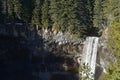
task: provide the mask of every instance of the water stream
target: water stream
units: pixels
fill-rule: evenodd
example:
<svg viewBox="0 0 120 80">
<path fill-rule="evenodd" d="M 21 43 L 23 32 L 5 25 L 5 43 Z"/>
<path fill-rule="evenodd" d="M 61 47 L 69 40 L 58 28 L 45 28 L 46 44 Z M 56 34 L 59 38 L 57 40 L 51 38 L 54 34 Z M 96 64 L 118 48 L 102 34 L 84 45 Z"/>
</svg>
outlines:
<svg viewBox="0 0 120 80">
<path fill-rule="evenodd" d="M 90 74 L 89 77 L 90 78 L 92 79 L 86 79 L 89 80 L 94 79 L 94 76 L 92 75 L 95 74 L 96 60 L 97 54 L 97 50 L 99 39 L 98 37 L 87 37 L 85 42 L 84 45 L 83 51 L 82 54 L 83 54 L 82 58 L 81 62 L 82 60 L 82 65 L 84 62 L 86 66 L 87 64 L 90 69 L 90 73 L 93 73 L 93 74 Z M 84 77 L 84 74 L 83 75 Z"/>
</svg>

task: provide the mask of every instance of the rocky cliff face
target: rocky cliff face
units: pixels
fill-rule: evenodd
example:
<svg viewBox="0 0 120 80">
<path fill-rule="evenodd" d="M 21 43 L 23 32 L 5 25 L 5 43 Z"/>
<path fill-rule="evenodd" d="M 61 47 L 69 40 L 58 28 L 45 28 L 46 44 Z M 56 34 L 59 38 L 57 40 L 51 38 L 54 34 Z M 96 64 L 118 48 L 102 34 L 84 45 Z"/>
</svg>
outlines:
<svg viewBox="0 0 120 80">
<path fill-rule="evenodd" d="M 71 58 L 71 59 L 75 60 L 76 63 L 80 63 L 76 60 L 79 58 L 82 58 L 82 54 L 84 43 L 85 40 L 77 39 L 76 41 L 72 36 L 68 36 L 67 34 L 60 33 L 62 32 L 57 33 L 55 32 L 56 33 L 52 33 L 47 30 L 45 30 L 43 34 L 43 38 L 46 40 L 47 40 L 48 43 L 44 43 L 47 44 L 47 49 L 53 52 L 54 54 L 55 52 L 55 55 L 61 55 L 70 56 Z M 102 80 L 102 75 L 103 73 L 107 73 L 106 70 L 107 67 L 109 66 L 109 62 L 113 61 L 111 62 L 115 61 L 115 57 L 111 55 L 110 54 L 110 49 L 107 43 L 108 41 L 108 39 L 107 30 L 105 30 L 100 38 L 98 46 L 97 57 L 96 64 L 96 68 L 95 79 L 98 80 Z M 54 42 L 50 44 L 49 42 Z M 61 53 L 59 54 L 59 52 L 63 52 Z"/>
<path fill-rule="evenodd" d="M 72 80 L 78 80 L 78 65 L 76 61 L 77 57 L 76 55 L 80 53 L 82 49 L 79 42 L 69 38 L 69 37 L 64 36 L 63 33 L 61 36 L 60 34 L 52 36 L 53 34 L 51 35 L 45 31 L 45 34 L 42 34 L 42 37 L 41 34 L 34 31 L 35 30 L 31 28 L 29 29 L 28 27 L 27 31 L 24 31 L 24 29 L 20 30 L 21 29 L 16 29 L 16 34 L 18 35 L 15 35 L 10 32 L 4 27 L 1 27 L 0 25 L 0 33 L 6 37 L 4 41 L 6 42 L 6 41 L 8 37 L 11 38 L 12 36 L 20 38 L 20 40 L 18 40 L 18 43 L 23 44 L 23 46 L 27 47 L 28 51 L 25 55 L 26 56 L 24 61 L 28 60 L 29 61 L 25 64 L 23 63 L 19 63 L 19 62 L 17 59 L 16 62 L 17 64 L 23 66 L 25 65 L 26 66 L 21 68 L 24 69 L 26 69 L 27 65 L 29 67 L 29 71 L 30 72 L 26 71 L 27 72 L 30 74 L 31 78 L 29 76 L 29 80 L 39 80 L 37 79 L 44 80 Z M 8 64 L 7 66 L 8 61 L 9 62 L 7 58 L 10 58 L 8 57 L 4 57 L 7 59 L 5 59 L 7 68 L 3 69 L 2 73 L 3 72 L 8 71 L 4 69 L 10 69 L 14 71 L 17 71 L 17 73 L 20 73 L 20 70 L 18 66 L 16 65 L 11 64 L 11 68 Z M 23 52 L 19 53 L 18 52 L 15 46 L 20 46 L 16 44 L 13 44 L 13 48 L 11 47 L 9 47 L 13 49 L 11 50 L 14 51 L 14 54 L 12 54 L 13 52 L 10 52 L 9 55 L 11 55 L 15 57 L 15 55 L 20 55 L 20 60 L 22 60 L 22 56 L 21 55 L 24 54 L 24 50 L 22 49 Z M 17 78 L 14 78 L 14 72 L 10 71 L 8 72 L 9 80 L 14 80 L 20 77 L 19 74 Z M 8 49 L 7 44 L 2 43 L 4 44 L 0 47 L 6 46 L 5 50 L 3 50 L 1 49 L 3 53 Z M 24 77 L 21 77 L 20 79 L 24 80 Z M 7 80 L 8 78 L 3 77 L 3 79 L 5 79 Z M 5 54 L 3 54 L 3 56 L 8 56 Z M 7 40 L 10 42 L 11 42 L 11 40 Z M 28 75 L 26 76 L 25 74 L 25 77 L 28 77 Z M 22 40 L 22 38 L 24 39 L 26 40 Z M 14 43 L 14 39 L 12 39 L 13 41 Z M 14 60 L 10 62 L 14 62 Z M 9 59 L 12 60 L 12 58 Z M 8 34 L 10 33 L 10 35 Z M 70 40 L 71 42 L 69 42 Z M 11 77 L 10 75 L 11 73 Z M 64 79 L 63 77 L 64 75 Z M 65 37 L 62 37 L 63 36 Z M 8 44 L 9 46 L 9 43 Z"/>
<path fill-rule="evenodd" d="M 57 33 L 49 33 L 48 29 L 47 31 L 46 29 L 43 34 L 43 38 L 45 38 L 45 40 L 48 40 L 48 38 L 47 34 L 52 34 L 52 36 L 50 37 L 53 43 L 54 41 L 55 43 L 53 45 L 56 43 L 59 48 L 57 49 L 53 49 L 56 50 L 55 54 L 56 53 L 60 53 L 58 52 L 56 52 L 60 50 L 61 51 L 66 51 L 63 53 L 67 53 L 67 55 L 72 55 L 71 58 L 75 60 L 76 59 L 80 57 L 82 57 L 82 52 L 84 44 L 84 41 L 86 40 L 77 39 L 76 41 L 73 37 L 72 39 L 72 36 L 69 36 L 65 34 L 61 33 L 60 32 L 56 34 Z M 103 73 L 107 73 L 106 71 L 106 67 L 107 68 L 109 67 L 109 63 L 112 62 L 116 62 L 116 58 L 112 55 L 111 56 L 111 51 L 108 44 L 108 36 L 109 38 L 107 31 L 107 27 L 103 32 L 102 36 L 101 36 L 99 41 L 97 54 L 96 67 L 95 79 L 98 80 L 102 80 L 102 75 Z"/>
<path fill-rule="evenodd" d="M 77 60 L 78 56 L 79 58 L 81 53 L 82 55 L 82 49 L 83 45 L 80 39 L 76 39 L 76 40 L 70 36 L 69 36 L 66 34 L 60 33 L 62 32 L 56 33 L 52 33 L 50 30 L 49 32 L 46 28 L 46 30 L 44 30 L 42 34 L 37 33 L 42 36 L 44 44 L 43 48 L 44 54 L 41 54 L 43 58 L 42 57 L 43 61 L 43 62 L 46 67 L 46 71 L 43 72 L 43 74 L 46 74 L 50 77 L 45 80 L 47 80 L 64 80 L 64 77 L 63 79 L 62 78 L 61 76 L 64 76 L 65 78 L 66 80 L 71 80 L 69 79 L 78 80 L 78 74 L 79 68 L 78 68 L 79 66 Z M 37 52 L 36 51 L 35 55 L 39 55 L 41 53 Z M 41 71 L 40 74 L 42 74 Z M 46 66 L 47 65 L 49 66 Z"/>
<path fill-rule="evenodd" d="M 20 29 L 15 28 L 19 38 L 19 36 L 25 37 L 23 38 L 27 40 L 27 42 L 21 41 L 21 43 L 25 45 L 29 49 L 31 53 L 29 55 L 30 63 L 32 67 L 32 73 L 31 73 L 34 78 L 34 80 L 40 79 L 41 80 L 72 80 L 78 80 L 78 67 L 79 67 L 77 59 L 82 57 L 82 52 L 84 44 L 85 39 L 77 39 L 72 36 L 67 34 L 67 33 L 58 32 L 58 33 L 55 31 L 50 31 L 46 29 L 41 33 L 42 32 L 38 31 L 35 32 L 34 28 L 28 27 L 27 29 L 26 27 L 24 32 L 24 27 Z M 110 50 L 108 45 L 107 44 L 108 38 L 107 31 L 105 31 L 101 37 L 100 37 L 98 50 L 97 55 L 98 53 L 96 64 L 96 72 L 95 76 L 96 80 L 102 80 L 102 78 L 101 76 L 103 72 L 106 73 L 105 67 L 106 69 L 109 65 L 110 60 L 111 61 L 115 61 L 115 60 L 114 56 L 110 55 Z M 10 31 L 6 31 L 10 29 L 0 26 L 0 33 L 9 35 Z M 64 79 L 63 77 L 64 75 Z"/>
<path fill-rule="evenodd" d="M 109 63 L 112 62 L 116 63 L 116 58 L 111 54 L 111 50 L 108 44 L 108 38 L 109 36 L 107 31 L 108 31 L 107 27 L 103 32 L 101 37 L 100 38 L 99 46 L 98 49 L 98 53 L 96 65 L 97 65 L 96 72 L 96 79 L 99 80 L 104 80 L 102 78 L 102 74 L 105 73 L 106 75 L 107 71 L 106 73 L 106 68 L 110 67 L 109 66 Z"/>
</svg>

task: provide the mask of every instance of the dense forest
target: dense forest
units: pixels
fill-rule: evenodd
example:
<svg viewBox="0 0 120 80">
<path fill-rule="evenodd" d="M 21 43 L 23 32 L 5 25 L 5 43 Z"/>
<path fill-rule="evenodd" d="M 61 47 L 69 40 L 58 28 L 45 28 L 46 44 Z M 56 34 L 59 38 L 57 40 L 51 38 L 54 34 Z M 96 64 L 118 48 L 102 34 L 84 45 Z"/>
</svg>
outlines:
<svg viewBox="0 0 120 80">
<path fill-rule="evenodd" d="M 0 3 L 0 23 L 5 24 L 9 22 L 21 21 L 27 23 L 27 24 L 30 23 L 30 24 L 35 26 L 39 26 L 39 28 L 43 28 L 54 29 L 58 31 L 67 32 L 67 31 L 72 34 L 77 34 L 80 36 L 85 35 L 83 34 L 88 34 L 90 35 L 96 33 L 93 31 L 98 30 L 100 30 L 99 31 L 103 29 L 107 26 L 111 26 L 113 21 L 119 21 L 119 0 L 111 1 L 113 0 L 65 0 L 67 1 L 62 0 L 56 1 L 58 0 L 1 0 Z"/>
<path fill-rule="evenodd" d="M 108 39 L 109 37 L 108 45 L 110 46 L 111 50 L 111 54 L 112 54 L 117 57 L 117 62 L 115 66 L 112 62 L 110 68 L 108 68 L 108 75 L 107 73 L 104 77 L 105 79 L 103 80 L 119 80 L 120 78 L 120 34 L 120 0 L 0 0 L 0 24 L 6 25 L 8 23 L 16 23 L 16 21 L 20 22 L 34 26 L 39 27 L 40 30 L 47 29 L 51 30 L 55 30 L 58 32 L 60 31 L 64 33 L 65 32 L 67 32 L 74 35 L 77 35 L 77 37 L 90 36 L 95 35 L 93 36 L 98 36 L 102 35 L 103 30 L 108 29 Z"/>
<path fill-rule="evenodd" d="M 97 26 L 95 29 L 94 25 L 94 13 L 95 15 L 94 9 L 97 9 L 93 7 L 99 7 L 99 5 L 93 0 L 65 0 L 67 1 L 61 0 L 60 1 L 54 0 L 13 0 L 1 0 L 1 8 L 0 13 L 2 19 L 1 19 L 0 23 L 4 23 L 5 24 L 9 22 L 14 22 L 19 20 L 28 24 L 29 23 L 34 26 L 39 26 L 40 29 L 46 28 L 58 31 L 67 32 L 71 33 L 72 34 L 77 34 L 79 38 L 80 37 L 84 35 L 91 35 L 94 33 L 93 31 L 97 30 L 98 25 L 95 26 Z M 96 19 L 97 19 L 97 15 L 95 18 Z M 3 19 L 4 17 L 4 20 L 1 20 Z"/>
</svg>

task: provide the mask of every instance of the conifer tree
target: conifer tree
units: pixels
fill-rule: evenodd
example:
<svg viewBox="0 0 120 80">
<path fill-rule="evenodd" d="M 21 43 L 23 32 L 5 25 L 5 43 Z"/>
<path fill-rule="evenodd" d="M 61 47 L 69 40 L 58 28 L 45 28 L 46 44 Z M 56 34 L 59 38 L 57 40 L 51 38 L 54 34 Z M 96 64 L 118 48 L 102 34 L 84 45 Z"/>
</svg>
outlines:
<svg viewBox="0 0 120 80">
<path fill-rule="evenodd" d="M 41 5 L 42 7 L 41 2 L 42 4 L 41 0 L 35 0 L 35 6 L 33 11 L 32 20 L 32 25 L 36 25 L 36 27 L 41 26 Z"/>
<path fill-rule="evenodd" d="M 0 0 L 0 14 L 1 18 L 0 16 L 1 19 L 0 19 L 3 24 L 7 23 L 6 22 L 6 20 L 8 16 L 8 5 L 7 7 L 8 3 L 8 0 Z"/>
<path fill-rule="evenodd" d="M 105 20 L 104 18 L 105 22 L 106 20 L 107 26 L 112 26 L 112 22 L 115 21 L 119 21 L 120 16 L 119 12 L 120 14 L 120 8 L 119 4 L 120 6 L 120 1 L 118 0 L 104 0 L 103 4 L 104 2 L 103 7 L 103 13 Z"/>
<path fill-rule="evenodd" d="M 67 31 L 71 33 L 72 34 L 76 34 L 81 35 L 80 32 L 81 34 L 84 29 L 83 30 L 82 20 L 81 22 L 82 18 L 81 18 L 83 14 L 79 13 L 81 12 L 82 12 L 82 11 L 79 5 L 80 5 L 81 1 L 77 0 L 68 0 L 66 1 L 62 0 L 58 1 L 54 0 L 51 0 L 50 3 L 50 11 L 51 19 L 53 22 L 53 27 L 54 27 L 61 31 L 65 32 Z"/>
<path fill-rule="evenodd" d="M 2 1 L 0 0 L 0 17 L 1 15 L 0 19 L 0 23 L 2 23 Z"/>
<path fill-rule="evenodd" d="M 44 28 L 48 28 L 50 26 L 49 19 L 50 19 L 49 14 L 49 1 L 48 0 L 44 0 L 42 8 L 42 27 Z"/>
<path fill-rule="evenodd" d="M 103 22 L 102 24 L 103 20 L 103 7 L 101 6 L 103 6 L 102 2 L 104 1 L 100 0 L 95 0 L 94 9 L 94 19 L 93 24 L 94 22 L 94 27 L 98 27 L 99 29 L 103 28 L 102 25 L 103 27 Z"/>
<path fill-rule="evenodd" d="M 50 5 L 49 9 L 50 7 L 49 14 L 51 18 L 50 19 L 52 20 L 53 24 L 53 28 L 59 30 L 60 30 L 60 28 L 58 22 L 60 19 L 59 20 L 59 15 L 60 11 L 59 13 L 60 7 L 58 7 L 59 5 L 59 1 L 61 0 L 58 1 L 54 0 L 50 0 Z"/>
<path fill-rule="evenodd" d="M 13 19 L 14 22 L 15 18 L 20 18 L 21 10 L 21 4 L 19 0 L 8 0 L 8 11 L 9 17 Z"/>
<path fill-rule="evenodd" d="M 81 0 L 81 8 L 82 14 L 80 15 L 81 17 L 81 23 L 85 30 L 85 34 L 87 35 L 91 35 L 90 34 L 93 30 L 92 31 L 93 25 L 93 0 Z"/>
<path fill-rule="evenodd" d="M 32 15 L 34 7 L 35 4 L 33 3 L 35 3 L 34 0 L 20 0 L 21 4 L 22 4 L 21 7 L 22 8 L 21 13 L 21 19 L 25 22 L 27 23 L 31 23 Z"/>
<path fill-rule="evenodd" d="M 81 36 L 83 30 L 84 31 L 83 27 L 84 29 L 84 27 L 82 23 L 82 17 L 81 19 L 82 16 L 81 11 L 82 13 L 81 9 L 78 9 L 81 7 L 80 3 L 82 3 L 78 0 L 69 0 L 67 7 L 67 11 L 68 10 L 66 15 L 69 17 L 67 17 L 68 19 L 68 23 L 67 21 L 68 27 L 67 28 L 70 33 L 76 34 L 80 36 Z"/>
</svg>

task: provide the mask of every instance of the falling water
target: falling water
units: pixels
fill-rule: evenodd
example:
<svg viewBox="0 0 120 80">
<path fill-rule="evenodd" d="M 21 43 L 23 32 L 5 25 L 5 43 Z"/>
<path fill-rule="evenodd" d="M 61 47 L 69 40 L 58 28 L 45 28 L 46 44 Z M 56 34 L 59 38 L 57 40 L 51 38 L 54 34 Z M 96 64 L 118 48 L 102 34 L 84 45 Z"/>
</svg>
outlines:
<svg viewBox="0 0 120 80">
<path fill-rule="evenodd" d="M 94 74 L 95 74 L 96 60 L 97 54 L 97 50 L 98 42 L 99 38 L 97 37 L 87 37 L 85 42 L 83 50 L 82 63 L 88 64 L 89 69 L 90 67 L 90 72 Z M 93 79 L 94 79 L 94 76 L 90 74 L 89 77 Z M 91 79 L 86 79 L 89 80 Z"/>
</svg>

